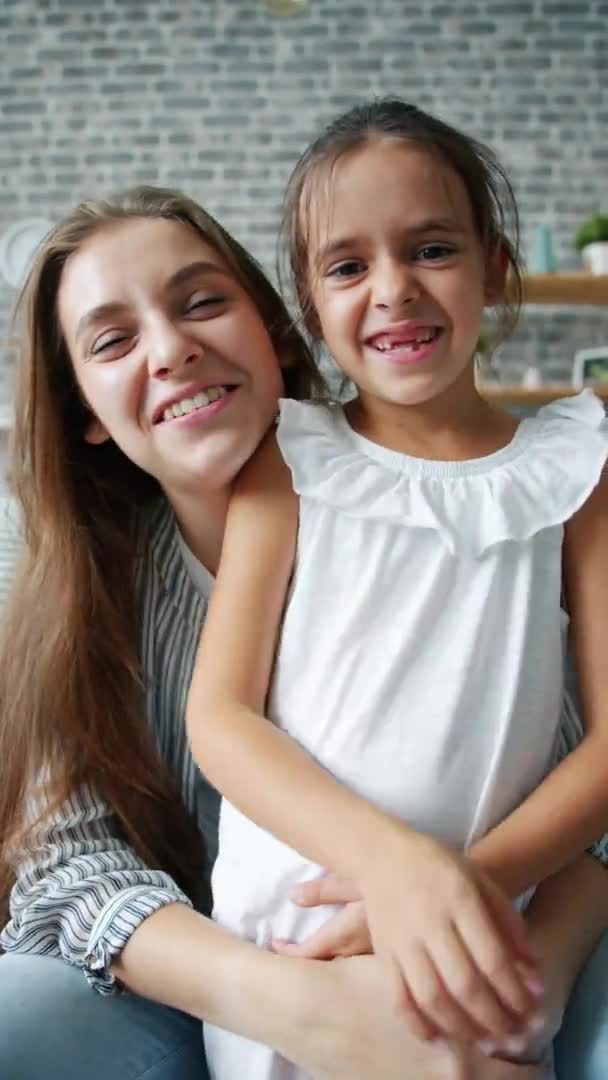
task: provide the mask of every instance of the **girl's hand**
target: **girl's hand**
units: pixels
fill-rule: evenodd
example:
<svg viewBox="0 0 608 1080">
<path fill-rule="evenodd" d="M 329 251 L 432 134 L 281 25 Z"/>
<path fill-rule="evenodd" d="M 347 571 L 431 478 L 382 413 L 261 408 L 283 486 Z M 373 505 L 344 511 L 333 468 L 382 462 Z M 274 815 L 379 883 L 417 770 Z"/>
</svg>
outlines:
<svg viewBox="0 0 608 1080">
<path fill-rule="evenodd" d="M 387 978 L 384 964 L 372 955 L 324 962 L 277 959 L 279 964 L 289 963 L 289 999 L 287 1011 L 296 1018 L 292 1039 L 281 1044 L 281 1052 L 317 1080 L 422 1080 L 472 1080 L 463 1056 L 442 1043 L 433 1044 L 421 1042 L 404 1024 L 395 989 Z"/>
<path fill-rule="evenodd" d="M 347 904 L 341 911 L 331 916 L 321 928 L 301 943 L 278 940 L 272 942 L 272 949 L 281 955 L 320 960 L 331 960 L 337 957 L 347 957 L 371 953 L 373 949 L 364 904 L 361 900 Z M 315 906 L 315 904 L 305 904 L 301 906 Z"/>
<path fill-rule="evenodd" d="M 542 983 L 527 941 L 524 921 L 494 884 L 483 873 L 434 839 L 410 832 L 395 824 L 391 840 L 379 856 L 370 860 L 369 871 L 360 883 L 375 952 L 387 962 L 389 970 L 400 987 L 405 1014 L 413 1031 L 425 1040 L 436 1037 L 500 1041 L 525 1032 L 538 1022 L 538 999 L 542 994 Z"/>
</svg>

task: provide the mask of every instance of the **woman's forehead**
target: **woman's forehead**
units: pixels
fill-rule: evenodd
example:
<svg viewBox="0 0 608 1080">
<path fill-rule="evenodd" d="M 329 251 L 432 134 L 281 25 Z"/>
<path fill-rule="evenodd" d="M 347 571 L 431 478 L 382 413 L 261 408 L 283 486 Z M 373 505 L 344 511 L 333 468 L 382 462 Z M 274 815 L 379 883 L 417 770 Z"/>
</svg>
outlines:
<svg viewBox="0 0 608 1080">
<path fill-rule="evenodd" d="M 58 300 L 59 315 L 64 329 L 80 318 L 84 310 L 118 299 L 127 300 L 136 296 L 158 292 L 182 270 L 194 265 L 206 266 L 220 273 L 230 272 L 224 259 L 212 245 L 188 224 L 170 219 L 133 218 L 104 224 L 86 240 L 80 248 L 69 256 L 62 272 Z"/>
</svg>

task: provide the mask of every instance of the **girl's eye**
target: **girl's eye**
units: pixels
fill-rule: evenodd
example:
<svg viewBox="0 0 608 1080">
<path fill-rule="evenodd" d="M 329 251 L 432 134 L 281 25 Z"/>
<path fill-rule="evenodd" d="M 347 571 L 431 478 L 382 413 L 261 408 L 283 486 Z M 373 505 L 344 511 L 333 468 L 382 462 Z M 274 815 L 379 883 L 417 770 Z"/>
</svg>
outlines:
<svg viewBox="0 0 608 1080">
<path fill-rule="evenodd" d="M 357 275 L 363 271 L 365 267 L 363 261 L 356 259 L 345 260 L 330 267 L 327 273 L 327 277 L 342 278 L 346 278 Z"/>
<path fill-rule="evenodd" d="M 423 261 L 428 261 L 439 260 L 448 257 L 454 253 L 454 248 L 448 245 L 441 243 L 431 243 L 419 248 L 417 252 L 417 258 Z"/>
<path fill-rule="evenodd" d="M 186 305 L 185 309 L 187 314 L 199 314 L 202 312 L 211 312 L 225 301 L 225 297 L 220 295 L 211 295 L 213 296 L 195 297 L 191 298 Z"/>
</svg>

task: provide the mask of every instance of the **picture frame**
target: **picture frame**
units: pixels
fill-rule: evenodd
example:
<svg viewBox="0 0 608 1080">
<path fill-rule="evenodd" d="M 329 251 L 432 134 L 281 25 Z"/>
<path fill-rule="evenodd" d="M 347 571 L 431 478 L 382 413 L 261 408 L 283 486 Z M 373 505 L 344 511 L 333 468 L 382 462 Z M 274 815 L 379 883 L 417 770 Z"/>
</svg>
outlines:
<svg viewBox="0 0 608 1080">
<path fill-rule="evenodd" d="M 578 350 L 575 354 L 573 364 L 572 384 L 577 388 L 581 389 L 587 386 L 608 386 L 608 346 L 600 346 Z"/>
</svg>

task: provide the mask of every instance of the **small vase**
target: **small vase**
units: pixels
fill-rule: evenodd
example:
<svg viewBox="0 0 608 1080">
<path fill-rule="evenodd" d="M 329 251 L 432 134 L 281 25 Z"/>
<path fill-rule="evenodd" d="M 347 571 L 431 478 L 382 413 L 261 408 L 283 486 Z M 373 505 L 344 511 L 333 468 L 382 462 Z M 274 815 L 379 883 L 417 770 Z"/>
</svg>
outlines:
<svg viewBox="0 0 608 1080">
<path fill-rule="evenodd" d="M 608 275 L 608 241 L 599 241 L 586 245 L 582 252 L 584 264 L 593 275 Z"/>
</svg>

